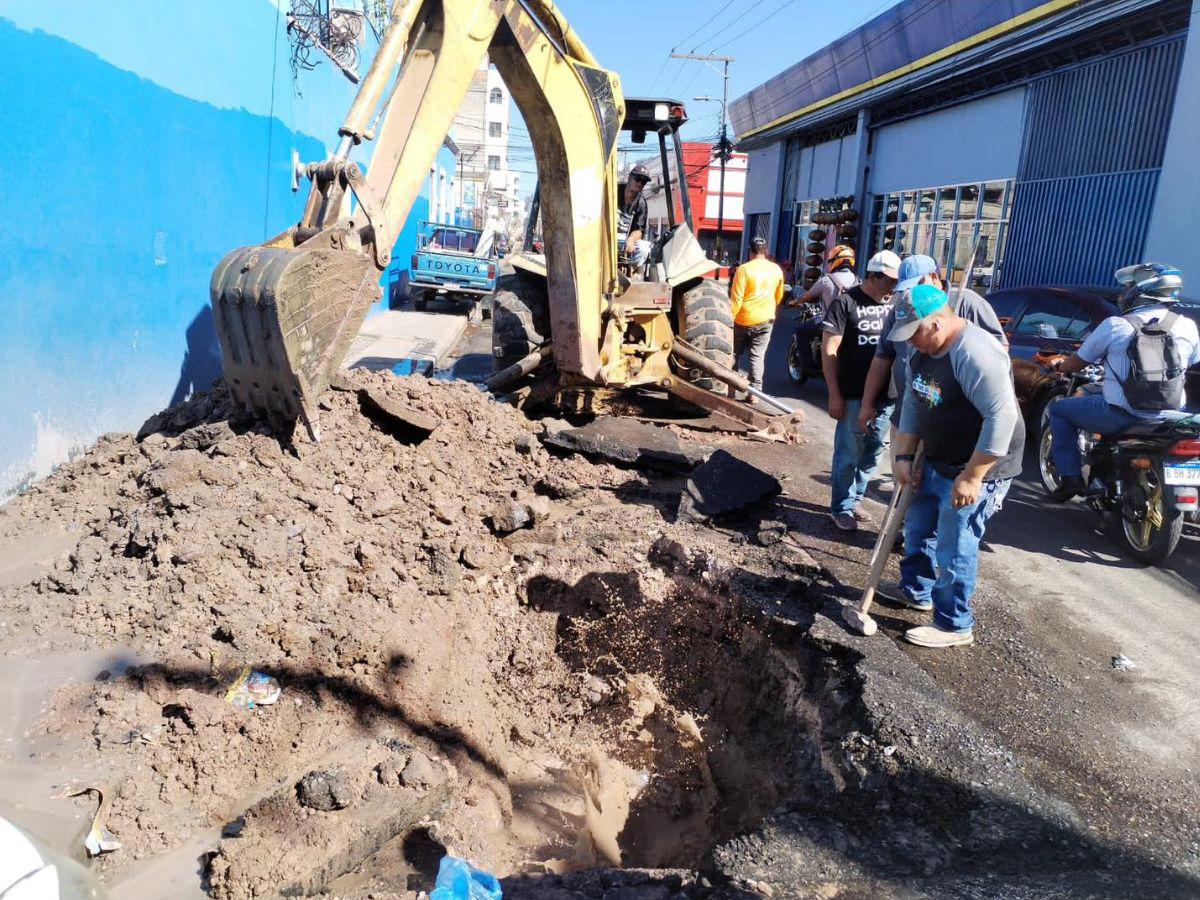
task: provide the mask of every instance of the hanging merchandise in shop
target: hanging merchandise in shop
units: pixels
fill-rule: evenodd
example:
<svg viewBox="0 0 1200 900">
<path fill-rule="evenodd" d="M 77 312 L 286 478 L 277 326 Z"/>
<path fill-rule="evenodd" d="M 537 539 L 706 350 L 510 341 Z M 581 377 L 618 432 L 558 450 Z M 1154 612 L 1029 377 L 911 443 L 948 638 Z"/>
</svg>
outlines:
<svg viewBox="0 0 1200 900">
<path fill-rule="evenodd" d="M 802 272 L 801 282 L 806 291 L 827 271 L 827 251 L 839 244 L 847 244 L 855 248 L 859 233 L 858 226 L 859 212 L 854 207 L 854 195 L 843 196 L 797 202 L 795 212 L 797 233 L 795 269 Z"/>
</svg>

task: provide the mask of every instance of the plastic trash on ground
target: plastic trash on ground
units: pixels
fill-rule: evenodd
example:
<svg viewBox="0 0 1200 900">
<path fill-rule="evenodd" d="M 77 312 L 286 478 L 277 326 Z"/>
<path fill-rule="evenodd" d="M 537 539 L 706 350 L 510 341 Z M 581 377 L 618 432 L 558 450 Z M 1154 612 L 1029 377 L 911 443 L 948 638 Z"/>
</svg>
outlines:
<svg viewBox="0 0 1200 900">
<path fill-rule="evenodd" d="M 441 860 L 435 886 L 430 896 L 430 900 L 501 900 L 502 892 L 499 880 L 493 875 L 473 867 L 465 860 L 448 855 Z"/>
<path fill-rule="evenodd" d="M 84 839 L 85 848 L 90 858 L 120 849 L 122 844 L 107 828 L 105 823 L 109 807 L 102 788 L 96 785 L 80 786 L 76 783 L 67 786 L 58 797 L 63 798 L 72 798 L 92 793 L 96 795 L 98 806 L 90 827 Z"/>
<path fill-rule="evenodd" d="M 281 695 L 281 687 L 275 678 L 254 670 L 247 666 L 240 670 L 230 686 L 224 698 L 227 703 L 247 709 L 274 704 Z"/>
</svg>

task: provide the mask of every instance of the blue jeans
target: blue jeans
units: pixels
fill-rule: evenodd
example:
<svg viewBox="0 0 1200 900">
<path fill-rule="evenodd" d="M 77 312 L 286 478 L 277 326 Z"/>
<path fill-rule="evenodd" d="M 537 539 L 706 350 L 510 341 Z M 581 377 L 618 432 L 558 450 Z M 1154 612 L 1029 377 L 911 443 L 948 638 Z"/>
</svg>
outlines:
<svg viewBox="0 0 1200 900">
<path fill-rule="evenodd" d="M 831 512 L 835 515 L 850 513 L 862 499 L 884 450 L 888 445 L 891 404 L 881 407 L 865 433 L 858 430 L 858 420 L 862 400 L 845 400 L 845 415 L 836 426 L 831 472 L 832 497 Z"/>
<path fill-rule="evenodd" d="M 1051 454 L 1060 477 L 1074 476 L 1082 477 L 1082 460 L 1079 444 L 1080 431 L 1107 435 L 1119 433 L 1142 420 L 1121 408 L 1111 406 L 1101 394 L 1084 396 L 1063 398 L 1051 404 L 1049 411 L 1052 440 Z"/>
<path fill-rule="evenodd" d="M 923 468 L 922 480 L 905 520 L 905 556 L 901 563 L 901 589 L 911 599 L 919 601 L 933 600 L 934 622 L 943 628 L 959 632 L 971 631 L 974 622 L 971 602 L 977 578 L 978 550 L 987 522 L 1000 508 L 1011 484 L 1011 479 L 984 482 L 978 501 L 972 506 L 954 509 L 951 499 L 954 480 L 939 473 L 927 462 Z"/>
</svg>

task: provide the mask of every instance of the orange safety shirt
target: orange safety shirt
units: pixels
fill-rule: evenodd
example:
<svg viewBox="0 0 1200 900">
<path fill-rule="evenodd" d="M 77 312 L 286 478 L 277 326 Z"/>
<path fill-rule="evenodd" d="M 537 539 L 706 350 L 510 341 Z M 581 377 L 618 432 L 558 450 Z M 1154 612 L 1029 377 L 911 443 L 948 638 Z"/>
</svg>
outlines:
<svg viewBox="0 0 1200 900">
<path fill-rule="evenodd" d="M 732 313 L 735 325 L 752 326 L 771 321 L 775 318 L 777 306 L 784 296 L 784 278 L 781 267 L 764 257 L 752 259 L 740 265 L 735 274 L 731 292 Z"/>
</svg>

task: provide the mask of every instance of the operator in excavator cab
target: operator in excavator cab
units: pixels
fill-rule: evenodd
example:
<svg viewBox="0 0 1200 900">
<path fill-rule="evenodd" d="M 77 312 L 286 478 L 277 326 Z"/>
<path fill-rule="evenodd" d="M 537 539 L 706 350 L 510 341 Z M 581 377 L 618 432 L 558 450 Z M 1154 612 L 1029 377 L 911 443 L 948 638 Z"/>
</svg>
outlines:
<svg viewBox="0 0 1200 900">
<path fill-rule="evenodd" d="M 618 224 L 618 243 L 621 254 L 626 257 L 635 269 L 639 269 L 645 265 L 651 249 L 651 243 L 644 239 L 648 218 L 647 202 L 643 194 L 644 189 L 650 180 L 650 174 L 644 165 L 636 164 L 631 170 L 623 189 Z"/>
<path fill-rule="evenodd" d="M 1179 416 L 1186 402 L 1184 387 L 1187 368 L 1200 362 L 1200 338 L 1195 321 L 1170 309 L 1177 302 L 1183 285 L 1182 272 L 1170 265 L 1143 263 L 1119 269 L 1114 277 L 1125 289 L 1117 299 L 1118 315 L 1105 318 L 1072 356 L 1054 361 L 1053 369 L 1065 374 L 1079 371 L 1089 365 L 1104 364 L 1103 393 L 1061 399 L 1049 407 L 1054 462 L 1061 476 L 1061 485 L 1050 497 L 1060 503 L 1086 492 L 1078 436 L 1080 430 L 1114 436 L 1142 422 L 1167 420 Z"/>
</svg>

